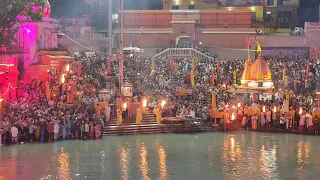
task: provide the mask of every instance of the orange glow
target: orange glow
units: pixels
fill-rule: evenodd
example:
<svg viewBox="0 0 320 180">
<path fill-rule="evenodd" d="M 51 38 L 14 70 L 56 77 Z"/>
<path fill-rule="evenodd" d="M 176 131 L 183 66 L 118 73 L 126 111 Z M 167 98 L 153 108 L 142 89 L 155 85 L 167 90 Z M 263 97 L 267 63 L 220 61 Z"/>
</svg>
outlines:
<svg viewBox="0 0 320 180">
<path fill-rule="evenodd" d="M 301 115 L 303 111 L 302 108 L 303 107 L 300 107 L 299 114 Z"/>
<path fill-rule="evenodd" d="M 166 104 L 166 101 L 164 100 L 161 101 L 161 105 L 162 109 Z"/>
<path fill-rule="evenodd" d="M 67 74 L 62 74 L 61 81 L 61 83 L 65 83 L 65 75 Z"/>
<path fill-rule="evenodd" d="M 144 108 L 147 107 L 147 99 L 144 99 L 143 102 L 143 106 Z"/>
<path fill-rule="evenodd" d="M 265 114 L 266 110 L 266 107 L 264 105 L 263 107 L 263 111 Z"/>
<path fill-rule="evenodd" d="M 278 108 L 274 107 L 274 113 L 276 113 L 277 109 Z"/>
<path fill-rule="evenodd" d="M 5 99 L 3 99 L 1 97 L 0 102 L 0 103 Z"/>
<path fill-rule="evenodd" d="M 66 66 L 66 71 L 69 71 L 70 69 L 70 65 L 68 63 Z"/>
<path fill-rule="evenodd" d="M 127 103 L 124 103 L 123 105 L 123 109 L 127 109 Z"/>
<path fill-rule="evenodd" d="M 235 118 L 235 117 L 234 113 L 232 113 L 231 118 L 232 122 Z"/>
<path fill-rule="evenodd" d="M 238 108 L 242 107 L 241 106 L 241 103 L 238 103 Z"/>
</svg>

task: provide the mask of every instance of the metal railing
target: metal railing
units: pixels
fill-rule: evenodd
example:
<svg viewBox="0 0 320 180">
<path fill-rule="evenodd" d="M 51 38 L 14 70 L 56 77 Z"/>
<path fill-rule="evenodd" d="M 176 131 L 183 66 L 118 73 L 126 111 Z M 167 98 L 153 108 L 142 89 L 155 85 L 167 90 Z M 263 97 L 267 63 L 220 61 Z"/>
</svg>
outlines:
<svg viewBox="0 0 320 180">
<path fill-rule="evenodd" d="M 204 59 L 213 60 L 216 58 L 207 55 L 204 53 L 196 49 L 192 48 L 169 48 L 159 53 L 152 57 L 155 57 L 153 58 L 170 57 L 184 57 L 186 58 L 191 57 L 189 58 L 193 57 L 197 59 Z"/>
</svg>

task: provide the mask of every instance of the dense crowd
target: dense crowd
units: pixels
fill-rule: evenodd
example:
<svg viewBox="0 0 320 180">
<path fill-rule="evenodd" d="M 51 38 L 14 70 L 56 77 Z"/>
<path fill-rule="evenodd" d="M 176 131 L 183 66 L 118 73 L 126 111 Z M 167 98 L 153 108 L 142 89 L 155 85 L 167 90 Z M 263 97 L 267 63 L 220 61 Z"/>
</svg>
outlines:
<svg viewBox="0 0 320 180">
<path fill-rule="evenodd" d="M 103 113 L 99 118 L 93 104 L 102 100 L 99 91 L 106 88 L 115 95 L 108 100 L 115 101 L 116 97 L 120 97 L 117 78 L 106 79 L 106 76 L 118 77 L 118 60 L 116 56 L 108 59 L 100 56 L 92 57 L 76 57 L 76 61 L 70 65 L 70 71 L 65 77 L 67 83 L 61 84 L 58 77 L 61 72 L 49 72 L 52 97 L 49 101 L 46 95 L 46 83 L 35 80 L 30 83 L 21 83 L 18 87 L 18 96 L 17 100 L 6 101 L 0 126 L 6 131 L 2 138 L 5 143 L 35 141 L 48 141 L 72 139 L 100 138 L 106 119 L 104 115 L 110 117 L 110 106 L 107 114 Z M 192 47 L 212 58 L 205 58 L 196 59 L 195 68 L 195 84 L 191 85 L 190 73 L 192 68 L 192 58 L 175 58 L 164 56 L 155 58 L 155 67 L 153 71 L 151 58 L 142 58 L 138 56 L 125 56 L 124 66 L 125 80 L 134 85 L 133 95 L 139 97 L 149 97 L 149 107 L 154 110 L 159 104 L 159 99 L 166 99 L 167 103 L 162 110 L 163 116 L 191 116 L 209 120 L 209 112 L 211 108 L 211 94 L 214 90 L 217 95 L 217 109 L 226 111 L 226 105 L 241 102 L 245 108 L 255 103 L 260 106 L 264 105 L 269 109 L 283 106 L 283 100 L 284 96 L 280 93 L 272 98 L 261 99 L 253 103 L 251 95 L 240 96 L 224 91 L 234 83 L 233 75 L 236 71 L 238 82 L 246 60 L 232 59 L 219 59 L 216 54 L 197 46 Z M 282 57 L 267 56 L 266 59 L 269 64 L 276 89 L 289 89 L 294 98 L 290 99 L 290 109 L 297 109 L 301 106 L 305 108 L 304 113 L 310 114 L 312 108 L 317 105 L 315 92 L 319 90 L 320 70 L 320 64 L 314 61 L 309 61 L 304 57 L 280 56 Z M 252 128 L 252 117 L 246 117 L 242 108 L 242 116 L 247 118 L 245 126 Z M 281 119 L 288 124 L 287 117 L 277 115 L 276 118 L 281 125 Z M 283 71 L 286 67 L 286 82 L 282 81 Z M 70 107 L 70 99 L 77 99 Z M 297 113 L 293 121 L 298 121 L 299 117 Z M 71 91 L 77 94 L 70 97 Z M 266 112 L 262 117 L 267 117 Z M 79 66 L 82 72 L 79 73 Z M 306 67 L 310 63 L 309 69 Z"/>
</svg>

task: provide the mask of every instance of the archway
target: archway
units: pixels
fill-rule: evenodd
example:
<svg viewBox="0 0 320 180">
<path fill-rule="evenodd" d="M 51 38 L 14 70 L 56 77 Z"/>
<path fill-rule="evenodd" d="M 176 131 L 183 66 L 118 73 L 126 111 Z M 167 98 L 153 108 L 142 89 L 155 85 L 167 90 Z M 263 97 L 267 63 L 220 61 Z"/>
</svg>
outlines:
<svg viewBox="0 0 320 180">
<path fill-rule="evenodd" d="M 193 44 L 193 40 L 188 36 L 180 36 L 176 38 L 176 43 L 177 47 L 179 45 L 192 45 Z"/>
</svg>

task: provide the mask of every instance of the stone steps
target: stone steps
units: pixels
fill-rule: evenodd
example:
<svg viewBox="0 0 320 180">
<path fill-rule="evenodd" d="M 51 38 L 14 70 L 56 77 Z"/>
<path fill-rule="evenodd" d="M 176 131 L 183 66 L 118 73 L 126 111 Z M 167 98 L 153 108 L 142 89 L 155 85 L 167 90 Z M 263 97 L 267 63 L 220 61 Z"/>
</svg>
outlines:
<svg viewBox="0 0 320 180">
<path fill-rule="evenodd" d="M 119 128 L 116 124 L 116 117 L 112 117 L 110 120 L 103 129 L 103 135 L 107 136 L 110 135 L 122 135 L 143 134 L 167 133 L 188 133 L 192 132 L 211 131 L 214 129 L 211 125 L 207 125 L 202 123 L 196 124 L 198 125 L 189 126 L 188 128 L 183 124 L 176 124 L 172 125 L 168 124 L 162 124 L 158 125 L 156 121 L 155 116 L 151 113 L 148 112 L 143 115 L 143 117 L 141 125 L 136 125 L 135 118 L 136 117 L 130 117 L 126 119 L 123 119 L 123 123 Z"/>
</svg>

